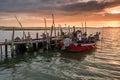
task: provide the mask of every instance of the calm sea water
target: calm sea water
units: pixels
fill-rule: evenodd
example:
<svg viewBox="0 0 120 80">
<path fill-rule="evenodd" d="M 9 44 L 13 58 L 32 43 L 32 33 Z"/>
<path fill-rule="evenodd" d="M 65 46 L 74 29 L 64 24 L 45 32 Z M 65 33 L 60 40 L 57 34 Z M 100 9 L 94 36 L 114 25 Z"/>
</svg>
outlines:
<svg viewBox="0 0 120 80">
<path fill-rule="evenodd" d="M 10 55 L 11 53 L 9 49 L 8 52 L 8 58 L 5 58 L 4 51 L 3 49 L 3 52 L 2 57 L 0 53 L 0 80 L 120 80 L 120 28 L 106 28 L 102 29 L 90 29 L 89 28 L 88 33 L 93 33 L 97 31 L 100 31 L 101 33 L 101 40 L 97 42 L 97 48 L 93 50 L 89 51 L 82 52 L 78 53 L 65 53 L 56 51 L 34 52 L 30 53 L 30 52 L 21 53 L 17 54 L 12 58 Z M 4 41 L 7 37 L 10 41 L 12 32 L 10 31 L 0 31 L 0 41 Z M 42 31 L 30 31 L 33 38 L 34 36 L 35 38 L 35 33 L 38 32 L 39 32 L 41 35 Z M 21 31 L 17 31 L 16 34 L 16 36 L 22 36 L 22 35 Z M 26 33 L 28 32 L 27 30 Z"/>
</svg>

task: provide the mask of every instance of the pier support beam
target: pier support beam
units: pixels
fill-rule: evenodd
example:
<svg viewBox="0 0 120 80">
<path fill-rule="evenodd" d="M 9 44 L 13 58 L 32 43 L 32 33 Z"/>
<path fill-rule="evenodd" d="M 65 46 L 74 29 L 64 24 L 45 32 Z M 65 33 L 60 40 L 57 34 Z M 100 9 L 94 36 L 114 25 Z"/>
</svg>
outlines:
<svg viewBox="0 0 120 80">
<path fill-rule="evenodd" d="M 7 39 L 5 39 L 5 55 L 7 58 L 8 54 L 8 50 Z"/>
<path fill-rule="evenodd" d="M 0 46 L 1 52 L 1 61 L 2 59 L 2 54 L 3 56 L 2 49 L 2 45 Z"/>
<path fill-rule="evenodd" d="M 38 50 L 38 42 L 36 42 L 35 46 L 36 44 L 36 50 Z M 38 33 L 36 33 L 36 38 L 38 41 Z"/>
<path fill-rule="evenodd" d="M 11 48 L 11 55 L 13 58 L 14 54 L 15 47 L 14 44 L 14 39 L 15 31 L 13 26 L 13 29 L 12 37 Z"/>
<path fill-rule="evenodd" d="M 5 44 L 5 55 L 7 58 L 8 54 L 8 46 L 9 45 Z"/>
<path fill-rule="evenodd" d="M 11 57 L 14 57 L 14 51 L 11 50 Z"/>
<path fill-rule="evenodd" d="M 2 44 L 0 47 L 1 51 L 1 56 L 2 54 Z"/>
</svg>

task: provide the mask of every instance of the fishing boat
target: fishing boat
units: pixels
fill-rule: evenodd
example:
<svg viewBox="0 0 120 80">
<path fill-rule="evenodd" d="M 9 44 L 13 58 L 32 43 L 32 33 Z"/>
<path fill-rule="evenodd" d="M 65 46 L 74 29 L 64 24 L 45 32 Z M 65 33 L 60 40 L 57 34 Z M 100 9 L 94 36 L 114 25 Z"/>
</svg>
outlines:
<svg viewBox="0 0 120 80">
<path fill-rule="evenodd" d="M 82 43 L 79 45 L 72 44 L 68 47 L 62 50 L 62 51 L 73 52 L 79 52 L 89 50 L 97 48 L 96 47 L 96 42 L 92 43 Z"/>
<path fill-rule="evenodd" d="M 89 50 L 96 48 L 96 43 L 84 43 L 86 44 L 77 45 L 77 46 L 73 44 L 72 43 L 69 47 L 69 51 L 73 52 L 77 52 Z"/>
<path fill-rule="evenodd" d="M 77 52 L 84 51 L 88 50 L 86 51 L 93 49 L 97 48 L 96 47 L 96 43 L 99 39 L 100 32 L 96 32 L 94 35 L 93 33 L 88 35 L 87 32 L 86 21 L 85 23 L 85 28 L 84 28 L 81 30 L 75 30 L 75 26 L 73 26 L 73 31 L 71 35 L 71 36 L 70 38 L 70 34 L 66 35 L 62 35 L 64 36 L 59 45 L 60 46 L 62 51 Z M 82 26 L 83 28 L 83 24 L 82 22 Z"/>
</svg>

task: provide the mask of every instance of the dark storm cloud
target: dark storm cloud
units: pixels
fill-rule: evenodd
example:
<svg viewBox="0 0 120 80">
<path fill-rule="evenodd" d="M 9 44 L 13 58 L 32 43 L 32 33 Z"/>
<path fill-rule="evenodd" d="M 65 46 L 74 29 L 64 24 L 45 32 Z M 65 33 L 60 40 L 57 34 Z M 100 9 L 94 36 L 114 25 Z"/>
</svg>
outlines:
<svg viewBox="0 0 120 80">
<path fill-rule="evenodd" d="M 119 6 L 120 4 L 120 0 L 115 0 L 111 1 L 109 0 L 95 1 L 97 0 L 93 1 L 94 0 L 86 2 L 81 2 L 67 5 L 62 6 L 61 9 L 62 10 L 68 12 L 76 13 L 87 12 L 98 12 L 102 11 L 106 8 L 111 8 L 112 7 Z"/>
<path fill-rule="evenodd" d="M 0 0 L 0 11 L 18 11 L 33 10 L 48 10 L 54 7 L 58 4 L 60 5 L 61 4 L 72 2 L 76 2 L 77 0 L 76 1 L 72 0 Z"/>
<path fill-rule="evenodd" d="M 57 11 L 61 11 L 65 13 L 67 13 L 67 12 L 71 14 L 85 12 L 98 12 L 103 10 L 103 9 L 116 6 L 120 4 L 120 0 L 102 0 L 104 1 L 98 0 L 89 0 L 88 2 L 85 0 L 80 0 L 82 1 L 78 0 L 0 0 L 0 12 L 19 12 L 17 11 L 21 12 L 19 11 L 23 12 L 27 11 L 44 10 L 46 12 L 52 9 L 52 8 L 56 10 Z"/>
</svg>

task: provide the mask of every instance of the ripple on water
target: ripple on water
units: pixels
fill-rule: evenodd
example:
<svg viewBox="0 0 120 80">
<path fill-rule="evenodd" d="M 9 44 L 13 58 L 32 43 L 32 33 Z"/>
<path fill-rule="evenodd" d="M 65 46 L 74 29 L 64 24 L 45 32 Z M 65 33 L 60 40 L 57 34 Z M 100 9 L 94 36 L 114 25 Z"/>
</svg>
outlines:
<svg viewBox="0 0 120 80">
<path fill-rule="evenodd" d="M 82 53 L 83 52 L 76 54 L 75 53 L 69 54 L 68 52 L 66 56 L 66 54 L 62 54 L 58 52 L 53 52 L 51 51 L 43 53 L 37 53 L 37 51 L 35 56 L 34 53 L 30 54 L 31 53 L 25 53 L 25 55 L 19 56 L 16 55 L 16 58 L 9 58 L 9 60 L 8 61 L 4 60 L 1 61 L 3 61 L 0 66 L 0 80 L 120 80 L 120 40 L 119 36 L 116 35 L 116 31 L 118 30 L 105 29 L 104 31 L 103 29 L 103 39 L 97 43 L 98 45 L 96 49 L 95 50 Z M 90 53 L 89 55 L 85 55 L 86 53 Z M 108 36 L 109 35 L 111 36 Z"/>
</svg>

